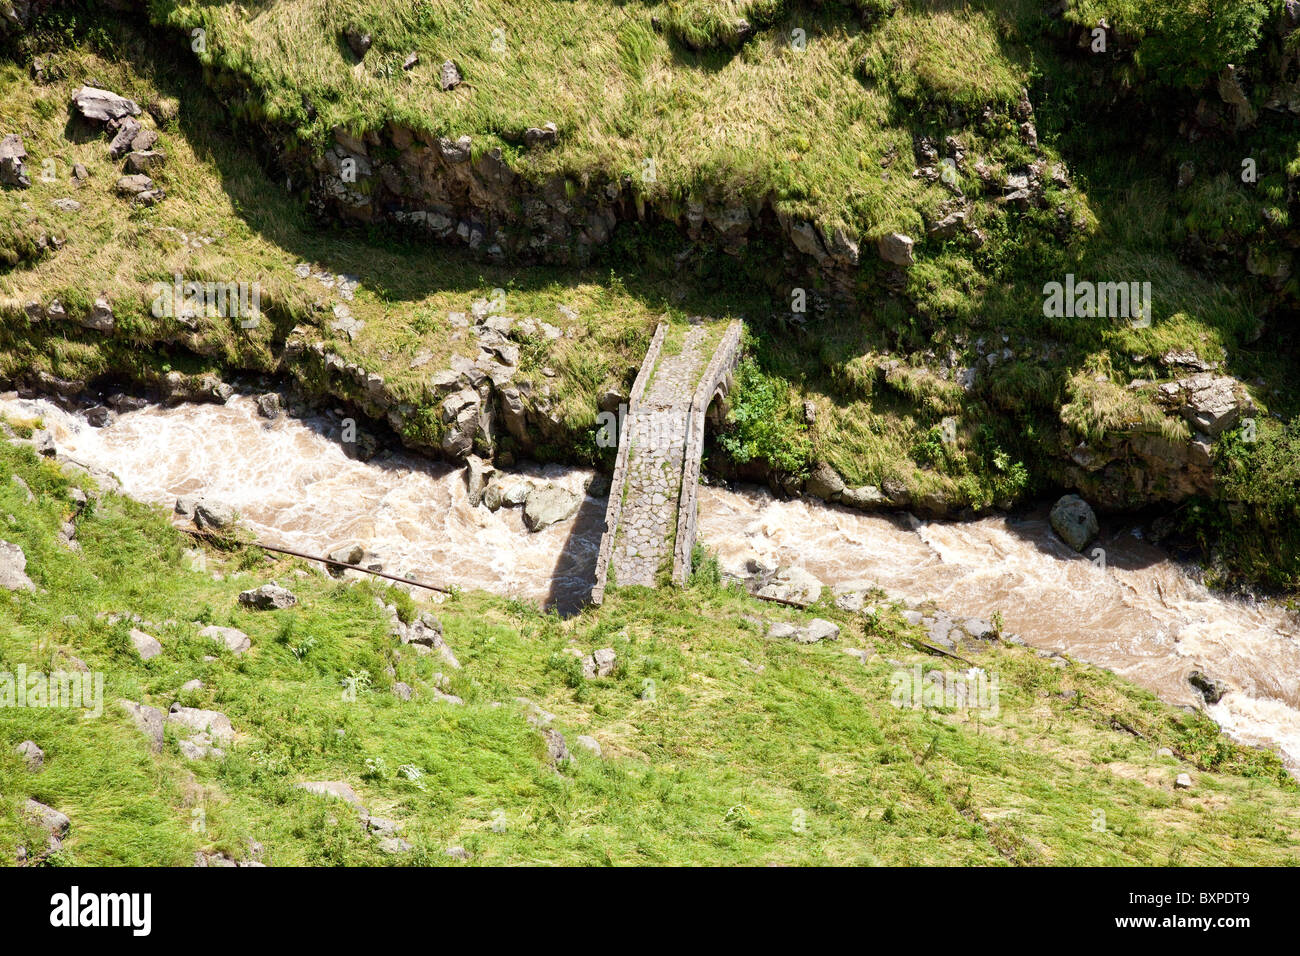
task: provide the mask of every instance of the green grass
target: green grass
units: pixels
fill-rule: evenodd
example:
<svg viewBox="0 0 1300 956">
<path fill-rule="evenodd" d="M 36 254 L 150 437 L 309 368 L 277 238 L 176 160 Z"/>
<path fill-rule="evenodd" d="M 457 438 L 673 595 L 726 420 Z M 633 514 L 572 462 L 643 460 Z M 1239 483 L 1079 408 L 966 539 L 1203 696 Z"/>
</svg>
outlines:
<svg viewBox="0 0 1300 956">
<path fill-rule="evenodd" d="M 65 481 L 47 461 L 0 444 L 0 514 L 12 515 L 0 535 L 24 547 L 39 594 L 0 596 L 0 666 L 50 670 L 60 651 L 75 654 L 106 677 L 105 702 L 124 697 L 167 708 L 173 700 L 226 712 L 239 734 L 224 760 L 184 761 L 171 734 L 158 756 L 111 702 L 98 720 L 55 709 L 0 708 L 0 737 L 9 742 L 33 738 L 46 752 L 45 770 L 31 775 L 8 747 L 0 754 L 0 853 L 10 862 L 14 845 L 41 846 L 17 810 L 31 796 L 70 815 L 72 833 L 52 865 L 186 865 L 198 850 L 248 858 L 247 840 L 257 840 L 269 865 L 452 864 L 444 849 L 464 845 L 478 864 L 1286 864 L 1300 828 L 1300 794 L 1271 754 L 1234 746 L 1201 715 L 1186 715 L 1113 676 L 1077 664 L 1058 670 L 1025 648 L 995 648 L 971 658 L 1000 680 L 1000 712 L 898 709 L 890 702 L 895 669 L 939 664 L 914 649 L 912 633 L 887 603 L 873 619 L 817 608 L 844 628 L 840 644 L 808 647 L 763 639 L 747 617 L 796 620 L 813 615 L 761 604 L 723 587 L 702 559 L 691 590 L 613 589 L 604 606 L 564 620 L 521 603 L 480 593 L 457 594 L 436 610 L 463 670 L 413 655 L 390 638 L 373 597 L 395 593 L 369 584 L 347 584 L 252 551 L 206 552 L 206 569 L 195 569 L 188 540 L 151 509 L 108 494 L 77 524 L 84 552 L 76 556 L 54 541 L 58 523 L 70 510 Z M 301 792 L 295 782 L 348 780 L 373 814 L 403 821 L 414 852 L 399 858 L 383 856 L 346 806 Z M 581 752 L 557 773 L 515 699 L 523 695 L 552 713 L 570 745 L 584 732 L 601 741 L 604 760 Z M 143 664 L 129 650 L 124 627 L 96 618 L 100 611 L 134 612 L 157 622 L 164 654 Z M 235 594 L 272 577 L 292 587 L 301 603 L 287 612 L 238 610 Z M 236 625 L 252 636 L 253 650 L 237 658 L 197 638 L 194 621 Z M 584 679 L 569 652 L 615 647 L 619 665 L 609 678 Z M 466 704 L 454 707 L 430 699 L 435 670 Z M 410 703 L 392 696 L 389 666 L 417 691 Z M 1173 777 L 1186 769 L 1196 778 L 1193 791 L 1173 791 Z M 11 476 L 21 475 L 40 497 L 29 505 Z M 349 675 L 366 675 L 351 702 L 342 692 Z M 865 665 L 841 652 L 842 645 L 875 652 Z M 193 677 L 204 680 L 202 691 L 178 691 Z M 1183 757 L 1158 757 L 1162 745 Z"/>
</svg>

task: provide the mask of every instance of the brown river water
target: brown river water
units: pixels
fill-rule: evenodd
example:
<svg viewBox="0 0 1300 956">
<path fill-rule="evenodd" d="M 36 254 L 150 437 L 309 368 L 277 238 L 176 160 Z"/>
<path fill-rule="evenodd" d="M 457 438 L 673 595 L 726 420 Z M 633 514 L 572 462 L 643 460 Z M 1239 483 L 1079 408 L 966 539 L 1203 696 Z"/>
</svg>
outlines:
<svg viewBox="0 0 1300 956">
<path fill-rule="evenodd" d="M 1119 673 L 1175 704 L 1199 704 L 1199 694 L 1186 682 L 1189 672 L 1200 669 L 1232 688 L 1208 713 L 1242 743 L 1276 745 L 1294 771 L 1300 767 L 1300 628 L 1284 609 L 1270 602 L 1250 602 L 1211 592 L 1122 520 L 1103 521 L 1104 565 L 1069 551 L 1050 530 L 1044 513 L 954 523 L 865 514 L 808 500 L 780 501 L 763 489 L 729 490 L 702 488 L 698 532 L 728 572 L 742 575 L 750 562 L 799 565 L 828 585 L 863 582 L 911 604 L 931 600 L 955 615 L 989 617 L 1000 610 L 1007 628 L 1035 647 L 1055 650 Z M 97 429 L 48 401 L 0 401 L 0 412 L 43 418 L 62 451 L 117 474 L 127 495 L 169 507 L 179 495 L 211 497 L 235 508 L 260 541 L 315 554 L 357 542 L 379 556 L 385 571 L 434 584 L 482 589 L 568 608 L 578 605 L 590 589 L 603 522 L 605 500 L 586 497 L 576 518 L 533 534 L 524 529 L 520 508 L 470 508 L 462 471 L 402 453 L 383 452 L 370 462 L 351 461 L 329 434 L 338 424 L 326 418 L 262 420 L 249 398 L 237 397 L 225 405 L 152 407 L 118 416 L 108 428 Z M 591 471 L 545 465 L 510 472 L 503 482 L 555 483 L 580 493 Z"/>
</svg>

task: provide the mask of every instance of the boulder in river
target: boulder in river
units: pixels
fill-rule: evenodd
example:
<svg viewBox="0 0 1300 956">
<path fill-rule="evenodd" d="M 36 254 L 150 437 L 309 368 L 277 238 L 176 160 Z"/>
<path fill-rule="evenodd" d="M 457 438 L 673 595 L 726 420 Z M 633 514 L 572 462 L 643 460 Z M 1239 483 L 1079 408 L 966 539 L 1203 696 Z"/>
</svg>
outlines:
<svg viewBox="0 0 1300 956">
<path fill-rule="evenodd" d="M 488 483 L 495 473 L 494 466 L 475 455 L 470 454 L 466 458 L 465 477 L 466 481 L 468 502 L 471 507 L 476 507 L 482 502 Z"/>
<path fill-rule="evenodd" d="M 1196 669 L 1188 675 L 1188 682 L 1199 691 L 1207 704 L 1213 704 L 1218 703 L 1229 689 L 1223 682 L 1209 676 Z"/>
<path fill-rule="evenodd" d="M 524 503 L 524 522 L 530 531 L 536 532 L 572 517 L 578 510 L 581 500 L 579 496 L 557 485 L 548 484 L 543 487 L 534 489 L 529 492 Z"/>
<path fill-rule="evenodd" d="M 1081 552 L 1096 536 L 1100 527 L 1091 506 L 1077 495 L 1067 495 L 1060 498 L 1051 509 L 1050 522 L 1053 529 L 1075 552 Z"/>
</svg>

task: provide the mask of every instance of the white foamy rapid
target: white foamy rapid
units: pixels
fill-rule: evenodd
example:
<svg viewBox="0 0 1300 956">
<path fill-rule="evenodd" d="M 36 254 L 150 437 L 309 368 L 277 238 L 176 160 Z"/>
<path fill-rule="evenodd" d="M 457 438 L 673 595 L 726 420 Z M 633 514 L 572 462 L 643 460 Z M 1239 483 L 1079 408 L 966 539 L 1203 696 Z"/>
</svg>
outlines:
<svg viewBox="0 0 1300 956">
<path fill-rule="evenodd" d="M 1266 602 L 1250 603 L 1211 592 L 1160 551 L 1126 528 L 1114 528 L 1097 543 L 1104 551 L 1105 563 L 1072 553 L 1053 533 L 1043 512 L 1024 518 L 992 517 L 970 522 L 911 522 L 802 501 L 778 501 L 764 491 L 727 492 L 702 488 L 698 535 L 717 551 L 725 571 L 740 574 L 751 559 L 802 566 L 827 584 L 861 581 L 880 586 L 892 596 L 918 603 L 929 599 L 956 614 L 989 617 L 1000 610 L 1007 628 L 1034 646 L 1059 651 L 1118 672 L 1175 704 L 1199 704 L 1200 695 L 1186 680 L 1197 669 L 1233 688 L 1209 712 L 1233 737 L 1250 744 L 1275 744 L 1293 769 L 1300 766 L 1300 639 L 1295 622 L 1282 607 Z"/>
<path fill-rule="evenodd" d="M 368 463 L 350 459 L 328 434 L 338 424 L 323 417 L 301 420 L 283 415 L 272 423 L 259 417 L 252 399 L 237 396 L 227 403 L 148 408 L 118 416 L 109 427 L 98 429 L 46 400 L 0 403 L 14 415 L 42 418 L 60 448 L 83 462 L 115 473 L 129 497 L 171 507 L 179 496 L 206 497 L 233 507 L 260 542 L 321 556 L 340 546 L 358 544 L 377 555 L 386 572 L 437 585 L 484 588 L 494 592 L 566 606 L 581 600 L 590 591 L 605 502 L 586 497 L 576 518 L 531 534 L 524 529 L 520 508 L 470 508 L 463 471 L 406 454 L 383 452 Z M 512 474 L 506 482 L 553 483 L 580 494 L 591 471 L 548 466 Z"/>
<path fill-rule="evenodd" d="M 829 585 L 863 581 L 911 603 L 931 599 L 954 614 L 987 617 L 1001 611 L 1006 627 L 1037 647 L 1055 649 L 1122 674 L 1174 704 L 1199 704 L 1199 695 L 1186 681 L 1198 669 L 1231 687 L 1209 714 L 1243 743 L 1276 745 L 1292 768 L 1300 767 L 1300 640 L 1294 620 L 1273 603 L 1248 603 L 1212 593 L 1129 529 L 1113 526 L 1101 541 L 1106 567 L 1072 552 L 1052 533 L 1044 515 L 921 524 L 805 501 L 778 501 L 764 490 L 701 489 L 698 537 L 717 552 L 725 570 L 741 575 L 750 559 L 801 566 Z M 438 584 L 478 588 L 571 608 L 590 590 L 603 522 L 604 501 L 586 497 L 577 518 L 532 535 L 524 529 L 519 508 L 470 508 L 462 471 L 400 453 L 382 453 L 369 463 L 350 460 L 327 434 L 334 425 L 328 418 L 262 420 L 250 399 L 238 397 L 226 404 L 151 408 L 118 416 L 108 428 L 97 429 L 48 401 L 0 401 L 0 411 L 44 419 L 62 450 L 117 475 L 131 497 L 168 506 L 180 495 L 211 497 L 237 509 L 259 540 L 316 555 L 355 542 L 378 554 L 388 572 Z M 590 471 L 549 466 L 506 476 L 505 483 L 550 481 L 580 493 Z"/>
</svg>

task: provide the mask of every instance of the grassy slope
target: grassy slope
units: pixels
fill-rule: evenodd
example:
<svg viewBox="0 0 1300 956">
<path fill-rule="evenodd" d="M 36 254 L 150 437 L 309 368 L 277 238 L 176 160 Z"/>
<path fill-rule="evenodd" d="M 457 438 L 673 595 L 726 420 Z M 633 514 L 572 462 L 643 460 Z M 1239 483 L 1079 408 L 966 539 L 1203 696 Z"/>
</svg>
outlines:
<svg viewBox="0 0 1300 956">
<path fill-rule="evenodd" d="M 7 313 L 0 372 L 35 367 L 66 379 L 129 370 L 155 375 L 163 362 L 263 369 L 274 366 L 273 345 L 300 323 L 344 358 L 381 374 L 403 399 L 423 401 L 425 380 L 457 355 L 477 356 L 476 339 L 447 322 L 448 312 L 468 312 L 476 299 L 498 300 L 510 315 L 536 317 L 567 332 L 557 343 L 538 340 L 522 351 L 521 375 L 545 381 L 539 370 L 551 367 L 560 419 L 574 431 L 594 425 L 596 397 L 609 388 L 627 388 L 660 316 L 681 322 L 689 311 L 730 319 L 735 297 L 684 292 L 675 283 L 610 270 L 519 269 L 477 264 L 444 250 L 365 241 L 363 236 L 331 233 L 312 221 L 297 200 L 269 180 L 245 142 L 225 131 L 220 106 L 201 86 L 185 86 L 190 70 L 144 65 L 144 40 L 128 34 L 117 59 L 100 57 L 81 44 L 54 49 L 45 56 L 65 77 L 43 85 L 31 83 L 21 65 L 0 60 L 0 84 L 31 159 L 31 189 L 0 191 L 0 218 L 65 240 L 59 252 L 0 274 L 0 300 Z M 112 193 L 120 169 L 108 158 L 105 138 L 71 141 L 66 137 L 67 103 L 73 90 L 92 79 L 146 104 L 177 99 L 179 118 L 161 126 L 158 148 L 168 153 L 166 167 L 154 175 L 169 197 L 153 209 L 134 209 Z M 174 272 L 189 280 L 259 282 L 270 322 L 249 333 L 230 320 L 202 317 L 198 338 L 213 356 L 208 364 L 182 355 L 165 358 L 137 347 L 175 332 L 175 323 L 149 314 L 153 282 L 170 282 Z M 46 325 L 29 336 L 19 307 L 32 298 L 46 304 L 57 298 L 75 315 L 103 293 L 113 302 L 120 330 L 113 340 Z M 330 273 L 360 276 L 360 288 L 352 302 L 293 271 L 301 261 Z M 365 325 L 353 343 L 329 328 L 335 304 L 346 304 Z M 89 184 L 76 189 L 69 181 L 73 164 L 89 168 Z M 38 174 L 46 158 L 57 162 L 57 181 L 45 182 Z M 75 198 L 82 210 L 64 214 L 50 204 L 61 198 Z M 410 362 L 423 351 L 433 358 L 415 370 Z"/>
<path fill-rule="evenodd" d="M 435 660 L 396 653 L 367 584 L 345 584 L 246 552 L 207 552 L 207 570 L 196 570 L 185 539 L 154 511 L 110 495 L 78 524 L 84 554 L 72 555 L 54 539 L 69 508 L 64 479 L 46 462 L 4 444 L 0 455 L 0 536 L 24 547 L 38 595 L 0 595 L 0 669 L 49 669 L 61 649 L 106 673 L 106 701 L 128 696 L 166 708 L 175 700 L 228 713 L 240 736 L 223 762 L 186 763 L 171 737 L 158 757 L 116 708 L 94 721 L 56 710 L 0 708 L 0 858 L 10 862 L 15 844 L 39 845 L 16 812 L 29 795 L 69 814 L 73 833 L 55 862 L 71 864 L 188 864 L 196 850 L 223 850 L 244 859 L 247 839 L 260 841 L 268 864 L 451 863 L 442 850 L 463 844 L 479 863 L 891 863 L 1232 864 L 1289 862 L 1300 827 L 1300 796 L 1271 756 L 1231 746 L 1203 717 L 1186 715 L 1111 676 L 1079 665 L 1058 669 L 1024 648 L 994 648 L 973 658 L 1001 680 L 1000 715 L 897 709 L 890 704 L 892 663 L 936 665 L 913 649 L 907 627 L 889 606 L 873 621 L 821 608 L 844 626 L 841 644 L 877 652 L 865 666 L 833 645 L 808 647 L 762 639 L 744 615 L 797 620 L 812 615 L 755 603 L 700 580 L 688 591 L 614 591 L 602 607 L 566 621 L 482 593 L 458 595 L 437 610 L 464 669 L 450 674 L 449 689 L 467 700 L 463 708 L 429 700 Z M 373 813 L 404 821 L 415 852 L 403 858 L 383 857 L 344 806 L 295 790 L 295 781 L 347 779 Z M 582 732 L 601 741 L 605 760 L 578 750 L 574 763 L 556 774 L 548 766 L 542 741 L 513 700 L 524 695 L 552 712 L 571 747 Z M 125 627 L 97 619 L 100 611 L 131 611 L 159 622 L 164 654 L 144 664 L 131 653 Z M 288 612 L 238 610 L 235 594 L 273 576 L 292 587 L 301 603 Z M 213 645 L 196 637 L 195 619 L 239 626 L 253 637 L 250 653 L 204 662 Z M 619 667 L 610 678 L 584 680 L 566 649 L 617 648 Z M 32 776 L 10 747 L 30 737 L 46 750 L 45 770 Z M 417 691 L 410 703 L 389 694 L 388 664 Z M 372 683 L 348 703 L 341 694 L 342 678 L 365 672 Z M 1172 778 L 1186 768 L 1197 779 L 1193 791 L 1175 792 Z M 9 476 L 16 472 L 39 494 L 31 505 Z M 204 690 L 179 694 L 180 685 L 197 676 Z M 416 782 L 397 771 L 406 764 L 423 772 Z M 1105 811 L 1106 830 L 1094 830 L 1095 811 Z M 1166 745 L 1186 759 L 1155 756 Z"/>
</svg>

